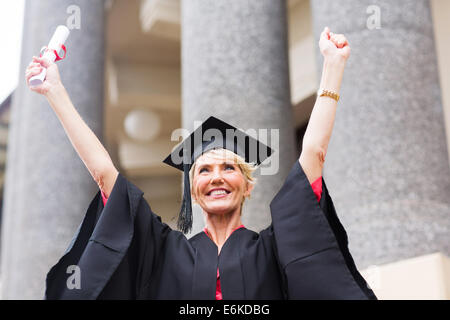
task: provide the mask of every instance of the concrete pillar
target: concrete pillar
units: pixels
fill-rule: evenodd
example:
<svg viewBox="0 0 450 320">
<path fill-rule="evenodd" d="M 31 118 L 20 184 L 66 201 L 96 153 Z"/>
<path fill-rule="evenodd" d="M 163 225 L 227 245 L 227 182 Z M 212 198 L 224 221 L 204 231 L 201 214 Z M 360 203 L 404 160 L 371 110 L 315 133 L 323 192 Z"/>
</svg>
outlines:
<svg viewBox="0 0 450 320">
<path fill-rule="evenodd" d="M 442 105 L 429 0 L 375 1 L 343 1 L 311 0 L 315 38 L 328 25 L 334 33 L 343 33 L 348 37 L 352 50 L 345 72 L 333 135 L 331 139 L 325 164 L 325 177 L 331 194 L 334 199 L 337 212 L 348 232 L 350 249 L 358 266 L 363 267 L 395 261 L 439 251 L 450 254 L 450 171 L 448 163 Z"/>
<path fill-rule="evenodd" d="M 243 223 L 250 229 L 258 231 L 271 224 L 269 203 L 280 187 L 297 157 L 292 124 L 292 110 L 290 102 L 286 12 L 285 0 L 252 0 L 248 1 L 234 0 L 195 0 L 182 2 L 182 99 L 183 127 L 193 130 L 194 120 L 203 121 L 211 115 L 219 118 L 245 130 L 267 128 L 279 129 L 279 153 L 273 156 L 279 158 L 279 169 L 277 175 L 263 176 L 257 175 L 258 180 L 250 200 L 244 204 Z M 199 207 L 194 206 L 194 234 L 203 228 L 203 217 Z M 269 139 L 268 143 L 278 148 Z"/>
<path fill-rule="evenodd" d="M 24 72 L 33 55 L 38 55 L 41 47 L 47 44 L 57 25 L 66 24 L 69 17 L 78 11 L 80 15 L 80 29 L 73 29 L 66 44 L 67 50 L 67 58 L 58 64 L 62 80 L 76 108 L 92 130 L 101 138 L 102 127 L 104 39 L 104 20 L 105 16 L 103 0 L 57 0 L 35 1 L 28 0 L 26 4 L 23 35 L 22 54 L 20 71 L 21 77 L 13 99 L 9 136 L 2 228 L 1 268 L 2 288 L 2 299 L 40 299 L 44 296 L 45 277 L 50 268 L 63 254 L 82 219 L 89 203 L 97 190 L 96 184 L 74 150 L 59 121 L 44 97 L 32 92 L 27 88 L 24 78 Z"/>
</svg>

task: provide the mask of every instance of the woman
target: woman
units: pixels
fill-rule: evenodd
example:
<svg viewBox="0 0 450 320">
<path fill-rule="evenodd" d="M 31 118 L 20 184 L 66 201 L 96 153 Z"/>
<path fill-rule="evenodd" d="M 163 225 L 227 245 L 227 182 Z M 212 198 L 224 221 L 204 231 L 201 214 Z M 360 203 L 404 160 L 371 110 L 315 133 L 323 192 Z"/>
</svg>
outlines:
<svg viewBox="0 0 450 320">
<path fill-rule="evenodd" d="M 185 195 L 182 212 L 189 212 L 191 199 L 197 202 L 203 210 L 206 226 L 204 231 L 188 239 L 180 232 L 172 230 L 154 214 L 142 196 L 142 192 L 117 171 L 105 149 L 77 113 L 61 83 L 56 65 L 35 56 L 26 73 L 26 80 L 41 71 L 42 66 L 47 67 L 47 79 L 42 85 L 31 90 L 45 95 L 61 122 L 74 147 L 98 185 L 100 190 L 89 206 L 85 217 L 74 239 L 65 254 L 48 274 L 46 296 L 50 299 L 295 299 L 376 299 L 356 268 L 348 250 L 346 234 L 336 215 L 332 202 L 322 178 L 322 170 L 328 143 L 330 138 L 337 104 L 336 95 L 339 91 L 345 64 L 351 50 L 344 36 L 333 34 L 326 27 L 321 35 L 319 45 L 324 58 L 323 72 L 320 87 L 327 90 L 319 95 L 304 137 L 302 154 L 293 167 L 284 185 L 271 203 L 272 224 L 258 234 L 245 228 L 240 219 L 243 202 L 253 189 L 252 166 L 245 161 L 246 157 L 235 150 L 215 148 L 201 149 L 192 166 L 181 165 L 182 170 L 190 173 L 191 182 L 185 174 L 185 186 L 193 186 Z M 81 273 L 81 288 L 70 289 L 66 284 L 70 275 L 66 272 L 72 264 L 78 266 Z M 188 229 L 191 222 L 188 213 L 185 217 Z M 218 120 L 209 118 L 206 122 Z"/>
</svg>

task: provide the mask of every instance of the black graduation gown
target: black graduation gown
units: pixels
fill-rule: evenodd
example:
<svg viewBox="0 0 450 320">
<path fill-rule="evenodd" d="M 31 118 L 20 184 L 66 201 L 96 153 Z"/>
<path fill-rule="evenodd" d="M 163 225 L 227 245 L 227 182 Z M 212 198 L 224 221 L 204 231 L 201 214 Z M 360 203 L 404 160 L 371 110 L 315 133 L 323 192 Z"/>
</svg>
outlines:
<svg viewBox="0 0 450 320">
<path fill-rule="evenodd" d="M 271 203 L 272 222 L 280 264 L 286 279 L 288 299 L 377 299 L 375 295 L 357 269 L 348 248 L 348 239 L 344 228 L 338 218 L 332 201 L 322 176 L 322 195 L 319 203 L 299 162 L 296 161 L 284 184 Z"/>
<path fill-rule="evenodd" d="M 300 165 L 296 162 L 281 190 L 271 203 L 273 223 L 259 234 L 244 228 L 234 231 L 224 244 L 219 256 L 216 245 L 203 231 L 188 240 L 182 233 L 172 230 L 154 214 L 139 189 L 119 173 L 113 189 L 104 208 L 100 192 L 93 198 L 83 221 L 65 254 L 49 272 L 47 276 L 46 299 L 215 299 L 216 273 L 219 267 L 223 299 L 328 299 L 360 299 L 375 298 L 356 269 L 347 248 L 345 232 L 338 220 L 324 183 L 320 207 Z M 70 274 L 66 272 L 71 265 L 79 266 L 81 283 L 80 289 L 69 289 L 66 284 Z"/>
<path fill-rule="evenodd" d="M 217 267 L 220 271 L 220 280 L 223 299 L 284 299 L 283 289 L 271 227 L 259 233 L 242 228 L 234 231 L 223 246 L 219 256 L 217 246 L 203 231 L 188 240 L 181 232 L 172 230 L 153 213 L 140 190 L 119 173 L 112 191 L 104 208 L 100 192 L 95 196 L 77 233 L 65 254 L 47 275 L 46 299 L 55 299 L 215 299 Z M 66 283 L 71 274 L 66 272 L 71 264 L 79 267 L 81 283 L 80 289 L 69 289 Z"/>
</svg>

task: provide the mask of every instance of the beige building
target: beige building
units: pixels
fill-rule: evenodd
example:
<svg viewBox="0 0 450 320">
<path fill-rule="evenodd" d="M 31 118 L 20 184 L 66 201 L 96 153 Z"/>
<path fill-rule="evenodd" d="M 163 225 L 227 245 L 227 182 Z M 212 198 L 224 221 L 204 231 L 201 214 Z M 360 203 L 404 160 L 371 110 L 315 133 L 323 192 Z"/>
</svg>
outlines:
<svg viewBox="0 0 450 320">
<path fill-rule="evenodd" d="M 103 141 L 118 169 L 145 192 L 145 197 L 155 211 L 161 216 L 163 221 L 175 228 L 181 199 L 180 174 L 161 162 L 179 141 L 168 143 L 174 130 L 183 126 L 182 45 L 183 34 L 182 11 L 180 0 L 106 0 L 104 91 L 103 122 Z M 314 30 L 312 0 L 288 0 L 287 6 L 288 40 L 290 95 L 293 116 L 292 120 L 297 140 L 295 145 L 299 146 L 314 104 L 320 78 L 321 63 L 317 48 L 317 34 Z M 389 262 L 374 263 L 370 266 L 364 265 L 362 273 L 380 299 L 450 299 L 450 265 L 449 252 L 435 251 L 396 259 L 388 258 Z M 430 0 L 439 75 L 438 73 L 447 140 L 447 150 L 450 150 L 450 53 L 450 2 L 445 0 Z M 370 30 L 369 23 L 376 11 L 361 12 L 361 18 Z M 359 47 L 352 47 L 352 52 L 357 58 L 361 53 Z M 0 161 L 3 169 L 6 161 L 0 150 Z M 381 29 L 385 27 L 381 10 Z M 8 130 L 2 130 L 2 138 L 6 136 Z M 344 95 L 340 107 L 345 108 Z M 449 157 L 440 160 L 450 163 Z M 352 244 L 352 231 L 348 239 Z M 351 46 L 352 33 L 348 35 Z M 358 255 L 354 259 L 358 266 Z M 343 220 L 344 227 L 349 220 Z M 446 217 L 450 221 L 450 211 Z M 345 77 L 343 86 L 347 86 Z M 331 195 L 335 191 L 330 187 Z M 446 239 L 450 243 L 450 234 Z M 301 152 L 299 147 L 296 156 Z M 3 114 L 9 116 L 8 111 Z"/>
</svg>

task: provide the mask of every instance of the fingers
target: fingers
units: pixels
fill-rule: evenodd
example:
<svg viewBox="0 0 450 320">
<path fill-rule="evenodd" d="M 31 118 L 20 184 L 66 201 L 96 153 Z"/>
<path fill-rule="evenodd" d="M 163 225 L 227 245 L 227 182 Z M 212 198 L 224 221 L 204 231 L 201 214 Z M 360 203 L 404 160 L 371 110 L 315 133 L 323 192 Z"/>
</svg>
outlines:
<svg viewBox="0 0 450 320">
<path fill-rule="evenodd" d="M 329 27 L 325 27 L 320 36 L 320 41 L 326 40 L 330 40 L 331 41 L 335 44 L 337 48 L 342 48 L 349 44 L 346 38 L 343 34 L 336 34 L 330 31 Z"/>
<path fill-rule="evenodd" d="M 41 65 L 38 63 L 30 63 L 28 67 L 26 68 L 25 73 L 26 75 L 31 70 L 35 68 L 41 68 Z"/>
<path fill-rule="evenodd" d="M 36 62 L 29 62 L 31 63 L 27 66 L 27 70 L 34 67 L 40 67 L 41 65 L 40 63 Z"/>
<path fill-rule="evenodd" d="M 43 67 L 40 62 L 34 59 L 38 57 L 33 57 L 33 59 L 28 66 L 25 71 L 25 75 L 26 83 L 29 84 L 29 82 L 30 78 L 41 73 L 43 69 Z"/>
<path fill-rule="evenodd" d="M 331 32 L 330 33 L 330 39 L 338 48 L 342 48 L 347 45 L 348 45 L 348 42 L 346 38 L 343 34 L 335 34 Z"/>
<path fill-rule="evenodd" d="M 33 62 L 39 63 L 46 68 L 48 68 L 54 63 L 45 58 L 33 56 Z"/>
<path fill-rule="evenodd" d="M 344 56 L 348 57 L 349 56 L 351 51 L 350 46 L 346 45 L 342 50 L 343 50 Z"/>
<path fill-rule="evenodd" d="M 330 29 L 327 27 L 325 27 L 320 36 L 320 40 L 329 40 L 330 38 Z"/>
<path fill-rule="evenodd" d="M 25 74 L 27 74 L 31 72 L 32 71 L 36 71 L 38 69 L 42 70 L 42 65 L 38 62 L 33 62 L 32 60 L 28 66 L 25 71 Z"/>
<path fill-rule="evenodd" d="M 29 82 L 30 78 L 41 73 L 43 69 L 42 65 L 37 67 L 35 67 L 27 68 L 27 70 L 25 74 L 25 76 L 27 83 Z"/>
<path fill-rule="evenodd" d="M 29 82 L 30 78 L 41 73 L 44 68 L 46 68 L 50 67 L 53 63 L 49 61 L 50 60 L 44 58 L 33 56 L 32 60 L 25 70 L 25 75 L 26 83 L 29 84 Z"/>
</svg>

